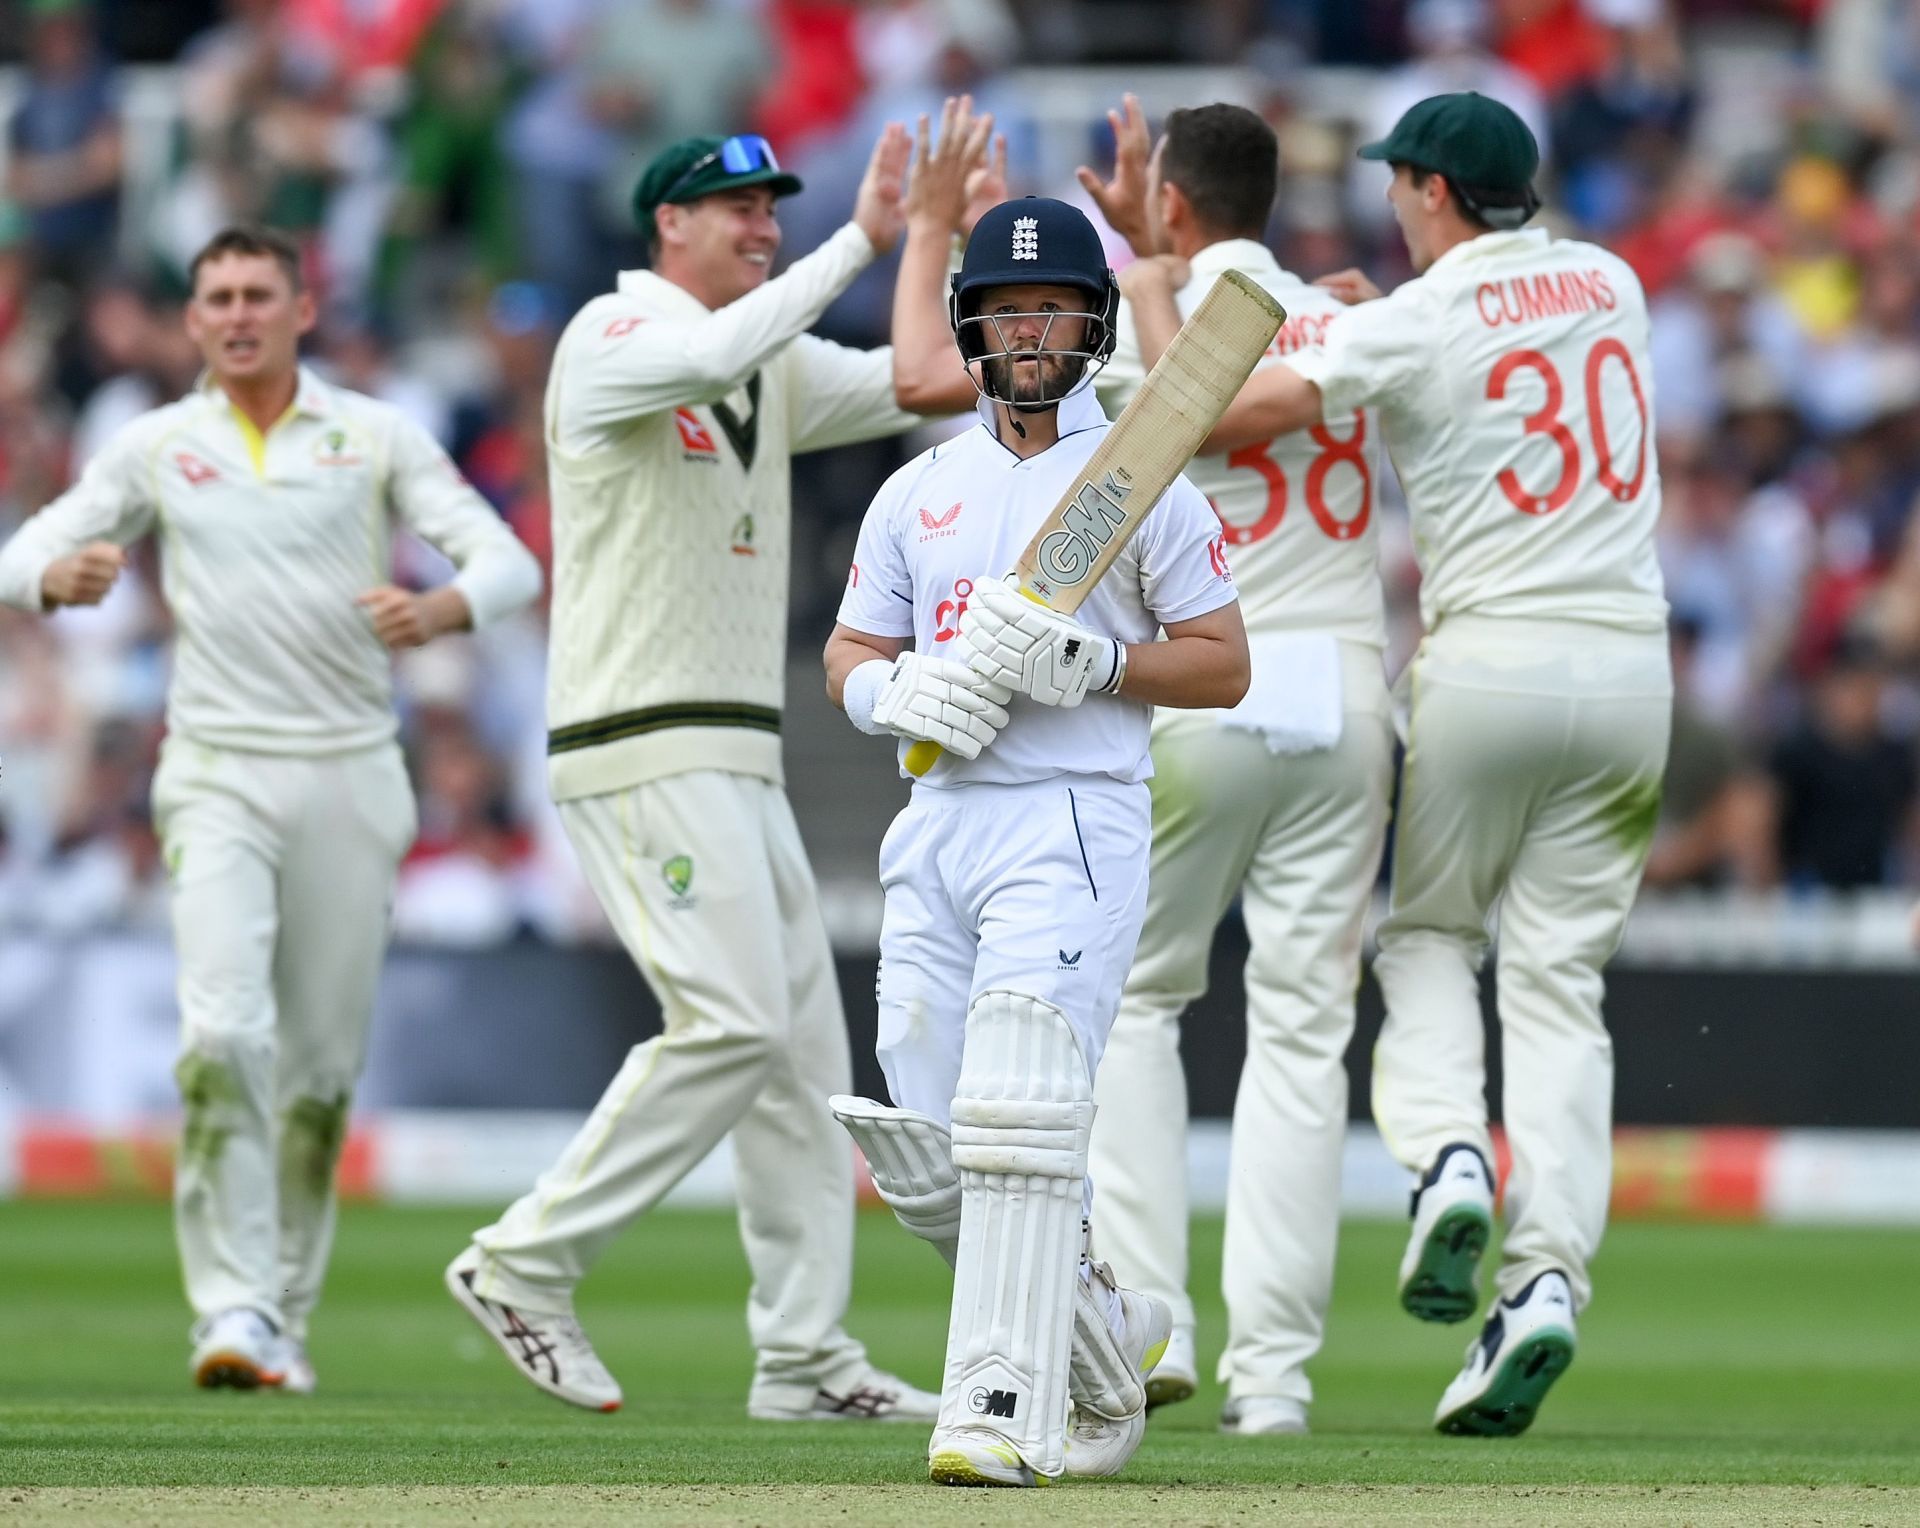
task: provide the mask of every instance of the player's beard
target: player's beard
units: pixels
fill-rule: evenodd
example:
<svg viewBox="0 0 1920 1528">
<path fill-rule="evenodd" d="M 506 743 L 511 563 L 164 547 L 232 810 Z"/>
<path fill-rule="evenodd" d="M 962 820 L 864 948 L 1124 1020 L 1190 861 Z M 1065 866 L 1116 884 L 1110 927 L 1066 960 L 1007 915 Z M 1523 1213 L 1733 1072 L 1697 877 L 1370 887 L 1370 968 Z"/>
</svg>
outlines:
<svg viewBox="0 0 1920 1528">
<path fill-rule="evenodd" d="M 1082 353 L 1040 352 L 1037 365 L 1020 363 L 1019 353 L 987 356 L 982 363 L 989 395 L 1018 407 L 1045 407 L 1057 403 L 1077 386 L 1086 368 L 1087 359 Z"/>
</svg>

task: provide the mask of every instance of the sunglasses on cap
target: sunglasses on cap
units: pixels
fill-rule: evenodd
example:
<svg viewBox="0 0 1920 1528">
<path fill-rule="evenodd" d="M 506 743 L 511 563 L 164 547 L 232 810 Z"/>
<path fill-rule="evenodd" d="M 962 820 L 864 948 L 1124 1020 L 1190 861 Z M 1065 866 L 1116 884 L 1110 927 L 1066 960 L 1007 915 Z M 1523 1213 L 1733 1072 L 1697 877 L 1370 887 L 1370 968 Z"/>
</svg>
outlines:
<svg viewBox="0 0 1920 1528">
<path fill-rule="evenodd" d="M 714 150 L 694 161 L 659 198 L 660 203 L 673 203 L 675 196 L 718 160 L 728 175 L 741 175 L 763 170 L 778 172 L 780 167 L 771 145 L 765 137 L 755 134 L 729 136 Z"/>
</svg>

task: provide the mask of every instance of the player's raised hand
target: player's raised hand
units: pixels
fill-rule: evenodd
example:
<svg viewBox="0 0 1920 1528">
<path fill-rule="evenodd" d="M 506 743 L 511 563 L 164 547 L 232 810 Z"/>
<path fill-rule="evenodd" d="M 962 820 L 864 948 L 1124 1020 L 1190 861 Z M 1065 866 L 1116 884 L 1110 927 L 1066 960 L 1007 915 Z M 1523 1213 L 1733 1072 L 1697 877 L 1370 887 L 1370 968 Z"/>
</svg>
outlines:
<svg viewBox="0 0 1920 1528">
<path fill-rule="evenodd" d="M 967 237 L 981 217 L 993 207 L 1008 199 L 1007 140 L 1003 133 L 994 137 L 990 155 L 970 173 L 967 180 L 967 206 L 962 215 L 960 232 Z"/>
<path fill-rule="evenodd" d="M 1147 214 L 1147 169 L 1152 147 L 1146 119 L 1135 94 L 1125 94 L 1120 112 L 1108 111 L 1108 119 L 1115 136 L 1115 165 L 1112 177 L 1106 181 L 1084 164 L 1076 170 L 1077 178 L 1115 231 L 1125 238 L 1137 256 L 1153 254 Z"/>
<path fill-rule="evenodd" d="M 958 230 L 969 207 L 971 184 L 975 171 L 983 165 L 993 123 L 991 115 L 973 116 L 971 96 L 947 97 L 941 111 L 937 143 L 931 139 L 929 117 L 923 114 L 918 118 L 914 156 L 906 196 L 906 216 L 911 226 L 928 228 L 943 235 Z"/>
<path fill-rule="evenodd" d="M 43 607 L 49 610 L 63 606 L 89 606 L 99 604 L 117 580 L 126 563 L 125 551 L 115 543 L 100 541 L 87 544 L 75 552 L 55 560 L 47 566 L 42 575 L 41 594 Z"/>
<path fill-rule="evenodd" d="M 887 254 L 896 246 L 906 224 L 904 201 L 906 173 L 914 145 L 903 125 L 889 122 L 879 137 L 857 193 L 852 220 L 866 234 L 878 254 Z"/>
<path fill-rule="evenodd" d="M 1358 268 L 1349 268 L 1317 279 L 1313 285 L 1326 290 L 1344 304 L 1352 305 L 1380 298 L 1383 292 Z"/>
</svg>

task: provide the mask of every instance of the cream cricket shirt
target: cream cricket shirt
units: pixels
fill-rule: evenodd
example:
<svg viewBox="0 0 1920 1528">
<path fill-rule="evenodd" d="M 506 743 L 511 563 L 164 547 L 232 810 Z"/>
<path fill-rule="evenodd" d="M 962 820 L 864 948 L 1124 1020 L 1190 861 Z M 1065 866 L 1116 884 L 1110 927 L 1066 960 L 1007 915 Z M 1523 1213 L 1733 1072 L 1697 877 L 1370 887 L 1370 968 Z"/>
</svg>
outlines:
<svg viewBox="0 0 1920 1528">
<path fill-rule="evenodd" d="M 716 769 L 781 781 L 780 720 L 784 689 L 790 541 L 791 455 L 901 431 L 919 421 L 894 405 L 890 349 L 856 352 L 803 333 L 874 256 L 865 234 L 849 224 L 779 277 L 720 310 L 709 310 L 685 290 L 645 270 L 621 273 L 616 291 L 588 303 L 569 325 L 556 354 L 545 403 L 555 548 L 548 691 L 550 784 L 557 801 L 607 793 L 683 771 Z"/>
<path fill-rule="evenodd" d="M 1584 621 L 1634 630 L 1663 631 L 1667 608 L 1653 542 L 1662 496 L 1654 449 L 1648 316 L 1643 291 L 1630 268 L 1610 252 L 1580 241 L 1552 241 L 1543 230 L 1488 233 L 1458 245 L 1387 297 L 1355 306 L 1329 327 L 1324 348 L 1289 357 L 1286 364 L 1319 386 L 1329 418 L 1372 405 L 1380 410 L 1385 440 L 1408 497 L 1422 582 L 1422 615 L 1430 631 L 1451 613 Z"/>
<path fill-rule="evenodd" d="M 1384 649 L 1386 633 L 1374 514 L 1377 422 L 1362 410 L 1343 417 L 1330 410 L 1323 425 L 1230 453 L 1196 457 L 1183 473 L 1212 503 L 1223 528 L 1249 636 L 1275 632 L 1318 631 Z M 1181 318 L 1189 316 L 1223 271 L 1238 270 L 1279 299 L 1289 316 L 1256 371 L 1323 348 L 1329 324 L 1347 311 L 1337 299 L 1282 269 L 1265 246 L 1253 240 L 1227 240 L 1200 249 L 1191 259 L 1191 281 L 1176 295 Z M 1107 411 L 1116 418 L 1145 380 L 1131 303 L 1122 303 L 1114 357 L 1095 382 Z"/>
<path fill-rule="evenodd" d="M 163 590 L 178 632 L 166 715 L 170 734 L 222 748 L 311 756 L 364 748 L 394 737 L 390 656 L 355 599 L 388 579 L 391 520 L 396 519 L 449 557 L 477 627 L 526 603 L 539 591 L 539 565 L 425 431 L 387 404 L 325 384 L 303 368 L 292 407 L 263 437 L 211 380 L 183 399 L 139 418 L 112 438 L 71 489 L 32 518 L 0 549 L 0 601 L 38 612 L 47 565 L 95 540 L 130 543 L 152 529 L 160 536 Z"/>
</svg>

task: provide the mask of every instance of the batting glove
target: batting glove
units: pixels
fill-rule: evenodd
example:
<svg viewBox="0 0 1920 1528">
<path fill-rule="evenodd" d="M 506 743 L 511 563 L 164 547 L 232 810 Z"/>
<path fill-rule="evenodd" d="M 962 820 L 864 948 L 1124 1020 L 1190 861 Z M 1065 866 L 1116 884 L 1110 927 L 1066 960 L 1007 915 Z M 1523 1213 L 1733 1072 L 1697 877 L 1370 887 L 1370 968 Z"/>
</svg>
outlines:
<svg viewBox="0 0 1920 1528">
<path fill-rule="evenodd" d="M 968 761 L 978 757 L 1010 720 L 1004 705 L 1012 696 L 1006 688 L 985 681 L 964 664 L 909 651 L 901 654 L 889 668 L 877 660 L 857 668 L 848 680 L 849 713 L 860 725 L 856 692 L 874 683 L 869 730 L 936 744 L 948 752 Z"/>
<path fill-rule="evenodd" d="M 1026 695 L 1046 705 L 1068 708 L 1079 705 L 1089 690 L 1112 691 L 1124 673 L 1123 644 L 1026 597 L 1008 582 L 994 577 L 975 581 L 960 631 L 970 650 L 969 667 L 983 679 Z"/>
</svg>

